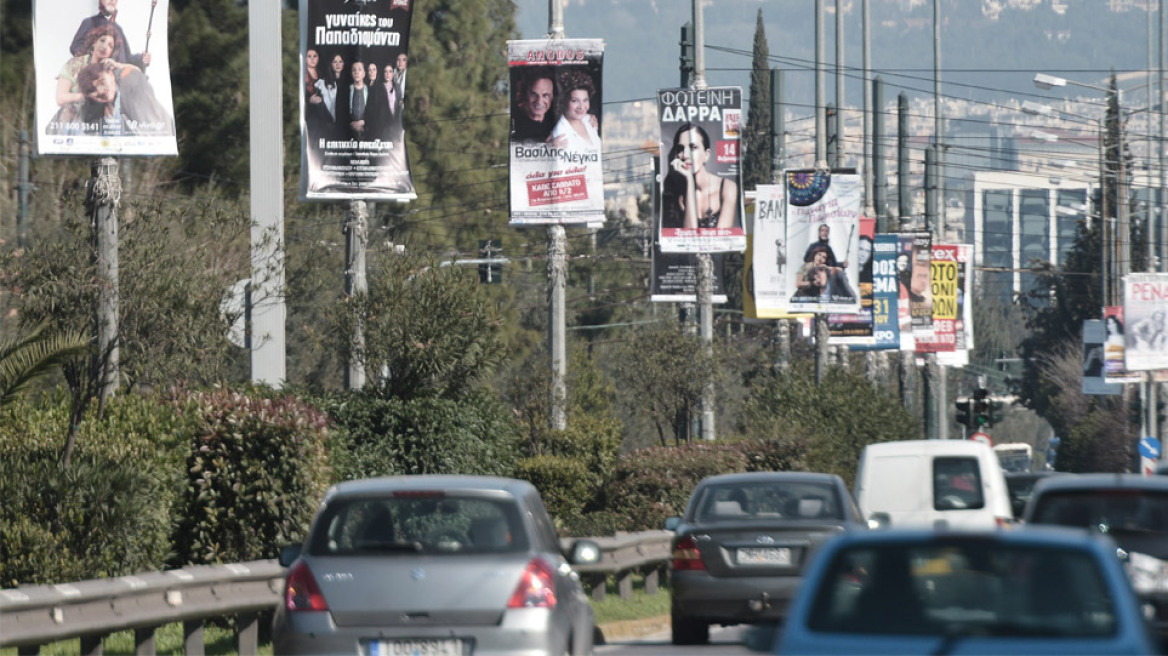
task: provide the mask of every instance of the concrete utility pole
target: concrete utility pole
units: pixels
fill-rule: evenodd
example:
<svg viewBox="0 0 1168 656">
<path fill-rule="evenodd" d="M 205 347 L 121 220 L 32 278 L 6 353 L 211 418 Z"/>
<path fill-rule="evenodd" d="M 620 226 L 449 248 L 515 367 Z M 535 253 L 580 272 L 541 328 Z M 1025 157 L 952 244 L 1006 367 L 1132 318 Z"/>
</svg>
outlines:
<svg viewBox="0 0 1168 656">
<path fill-rule="evenodd" d="M 836 111 L 834 119 L 835 123 L 834 129 L 836 146 L 834 159 L 832 165 L 837 168 L 842 167 L 845 160 L 844 141 L 845 137 L 844 133 L 845 89 L 844 80 L 845 76 L 844 43 L 843 0 L 835 0 L 835 83 L 836 87 L 835 94 Z"/>
<path fill-rule="evenodd" d="M 102 404 L 116 393 L 119 376 L 119 357 L 118 220 L 117 211 L 122 190 L 121 181 L 118 175 L 118 161 L 113 157 L 102 157 L 93 164 L 87 199 L 90 207 L 93 249 L 98 281 L 98 304 L 96 309 L 97 337 L 97 362 L 98 396 Z"/>
<path fill-rule="evenodd" d="M 29 165 L 30 149 L 29 136 L 27 130 L 20 130 L 19 135 L 19 155 L 17 188 L 18 198 L 17 231 L 17 246 L 22 249 L 26 246 L 27 236 L 28 201 L 31 186 L 29 179 Z"/>
<path fill-rule="evenodd" d="M 885 130 L 883 106 L 884 100 L 884 89 L 882 77 L 877 76 L 871 83 L 872 106 L 871 154 L 872 184 L 872 201 L 877 221 L 877 233 L 890 233 L 889 218 L 889 209 L 887 199 L 887 176 L 884 145 Z"/>
<path fill-rule="evenodd" d="M 909 187 L 908 114 L 908 103 L 906 94 L 902 92 L 898 96 L 897 170 L 899 230 L 905 232 L 913 229 L 911 196 Z M 899 356 L 899 390 L 903 407 L 912 413 L 915 404 L 915 389 L 916 385 L 915 374 L 914 353 L 909 351 L 900 351 Z"/>
<path fill-rule="evenodd" d="M 351 200 L 344 227 L 346 250 L 345 293 L 348 298 L 367 291 L 365 254 L 368 240 L 368 215 L 366 202 L 362 200 Z M 351 390 L 361 389 L 365 386 L 364 347 L 365 343 L 361 319 L 358 315 L 354 328 L 351 345 L 352 351 L 345 374 L 345 388 Z"/>
<path fill-rule="evenodd" d="M 697 300 L 699 308 L 700 336 L 707 355 L 712 354 L 712 334 L 713 310 L 712 306 L 713 286 L 713 266 L 711 253 L 698 253 L 697 258 Z M 704 14 L 701 0 L 693 0 L 692 5 L 694 28 L 694 81 L 693 88 L 699 90 L 706 88 L 704 56 Z M 701 409 L 701 438 L 708 441 L 715 440 L 714 390 L 712 383 L 707 383 L 704 388 Z"/>
<path fill-rule="evenodd" d="M 548 343 L 551 376 L 549 424 L 552 430 L 565 430 L 567 426 L 567 399 L 566 380 L 567 376 L 565 295 L 567 274 L 566 232 L 562 223 L 548 226 L 547 241 L 547 262 L 549 314 Z M 563 14 L 563 2 L 559 0 L 549 0 L 549 39 L 564 39 L 566 35 Z"/>
<path fill-rule="evenodd" d="M 825 170 L 828 166 L 826 156 L 826 143 L 827 131 L 826 127 L 825 76 L 825 49 L 824 0 L 815 0 L 815 148 L 815 168 Z"/>
<path fill-rule="evenodd" d="M 283 189 L 283 139 L 281 122 L 271 118 L 282 116 L 282 72 L 280 2 L 251 2 L 249 6 L 249 63 L 251 212 L 252 216 L 251 245 L 252 293 L 248 296 L 255 301 L 251 311 L 251 382 L 281 388 L 286 378 L 286 359 L 284 282 Z"/>
<path fill-rule="evenodd" d="M 772 184 L 785 185 L 783 173 L 786 161 L 785 128 L 785 117 L 783 109 L 783 71 L 774 67 L 771 72 L 771 109 L 772 131 Z M 777 373 L 789 369 L 791 340 L 790 321 L 786 319 L 776 319 L 775 338 L 776 348 L 774 368 Z"/>
<path fill-rule="evenodd" d="M 862 58 L 863 146 L 864 216 L 872 217 L 876 216 L 877 207 L 874 203 L 874 180 L 877 163 L 874 159 L 874 137 L 873 102 L 874 90 L 871 78 L 870 19 L 869 0 L 862 0 Z"/>
</svg>

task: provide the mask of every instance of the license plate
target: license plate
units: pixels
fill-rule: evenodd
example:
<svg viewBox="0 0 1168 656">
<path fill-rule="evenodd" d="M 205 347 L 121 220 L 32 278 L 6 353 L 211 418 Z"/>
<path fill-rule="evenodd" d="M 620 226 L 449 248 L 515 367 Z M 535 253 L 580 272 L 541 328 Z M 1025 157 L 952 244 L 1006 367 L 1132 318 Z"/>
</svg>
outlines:
<svg viewBox="0 0 1168 656">
<path fill-rule="evenodd" d="M 401 640 L 372 640 L 367 642 L 367 656 L 470 656 L 471 651 L 467 642 L 457 639 L 403 639 Z"/>
<path fill-rule="evenodd" d="M 737 549 L 737 563 L 741 565 L 791 565 L 791 548 L 741 548 Z"/>
</svg>

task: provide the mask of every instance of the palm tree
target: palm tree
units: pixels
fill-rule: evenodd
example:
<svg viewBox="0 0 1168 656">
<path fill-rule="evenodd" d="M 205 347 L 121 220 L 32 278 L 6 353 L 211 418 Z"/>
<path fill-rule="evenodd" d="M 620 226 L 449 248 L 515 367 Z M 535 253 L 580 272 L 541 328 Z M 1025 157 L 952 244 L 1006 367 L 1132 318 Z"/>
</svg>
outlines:
<svg viewBox="0 0 1168 656">
<path fill-rule="evenodd" d="M 26 332 L 19 332 L 14 336 L 0 338 L 0 407 L 8 404 L 32 382 L 48 373 L 66 359 L 85 351 L 88 346 L 88 340 L 77 333 L 56 334 L 45 334 L 47 323 L 41 323 Z"/>
</svg>

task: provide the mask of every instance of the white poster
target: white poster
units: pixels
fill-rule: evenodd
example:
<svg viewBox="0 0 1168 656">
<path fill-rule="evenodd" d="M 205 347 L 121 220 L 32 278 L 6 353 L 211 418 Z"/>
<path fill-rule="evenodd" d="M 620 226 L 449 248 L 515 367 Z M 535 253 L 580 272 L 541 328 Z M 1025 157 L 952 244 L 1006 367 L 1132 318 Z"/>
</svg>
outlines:
<svg viewBox="0 0 1168 656">
<path fill-rule="evenodd" d="M 743 207 L 740 138 L 743 126 L 741 104 L 742 92 L 740 87 L 712 87 L 704 89 L 662 89 L 657 94 L 660 129 L 660 204 L 659 241 L 662 252 L 695 253 L 742 252 L 746 246 Z"/>
<path fill-rule="evenodd" d="M 759 185 L 756 190 L 751 237 L 750 289 L 753 293 L 756 318 L 779 318 L 787 315 L 789 295 L 786 291 L 787 255 L 785 247 L 786 232 L 784 187 L 780 185 Z"/>
<path fill-rule="evenodd" d="M 1150 371 L 1168 369 L 1168 274 L 1152 273 L 1132 273 L 1124 277 L 1124 299 L 1123 316 L 1126 322 L 1124 334 L 1124 366 L 1127 371 Z"/>
<path fill-rule="evenodd" d="M 510 165 L 510 221 L 511 225 L 569 223 L 587 223 L 595 227 L 605 221 L 601 130 L 603 41 L 598 39 L 508 41 L 511 102 Z"/>
<path fill-rule="evenodd" d="M 787 261 L 785 291 L 789 293 L 789 309 L 797 312 L 858 313 L 861 308 L 858 271 L 859 222 L 862 186 L 860 175 L 812 170 L 786 172 Z"/>
<path fill-rule="evenodd" d="M 33 6 L 33 30 L 36 92 L 36 152 L 41 155 L 82 155 L 149 156 L 178 155 L 169 67 L 167 30 L 168 0 L 35 0 Z"/>
</svg>

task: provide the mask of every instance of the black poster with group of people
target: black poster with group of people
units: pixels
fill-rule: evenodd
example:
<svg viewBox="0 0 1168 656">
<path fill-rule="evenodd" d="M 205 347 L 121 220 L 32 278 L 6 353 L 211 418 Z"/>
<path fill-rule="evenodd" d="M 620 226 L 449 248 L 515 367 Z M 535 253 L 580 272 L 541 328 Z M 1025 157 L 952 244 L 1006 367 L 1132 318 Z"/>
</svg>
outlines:
<svg viewBox="0 0 1168 656">
<path fill-rule="evenodd" d="M 308 200 L 349 199 L 386 200 L 407 200 L 417 198 L 408 165 L 403 115 L 408 87 L 408 50 L 412 0 L 301 0 L 301 54 L 300 97 L 302 145 L 301 198 Z"/>
</svg>

